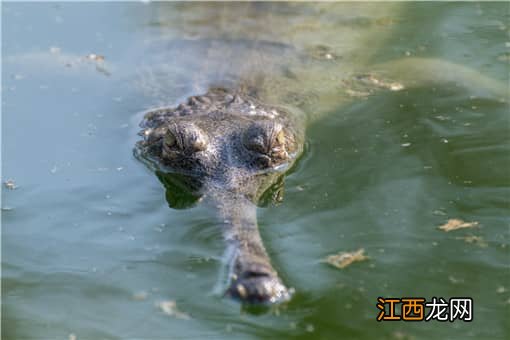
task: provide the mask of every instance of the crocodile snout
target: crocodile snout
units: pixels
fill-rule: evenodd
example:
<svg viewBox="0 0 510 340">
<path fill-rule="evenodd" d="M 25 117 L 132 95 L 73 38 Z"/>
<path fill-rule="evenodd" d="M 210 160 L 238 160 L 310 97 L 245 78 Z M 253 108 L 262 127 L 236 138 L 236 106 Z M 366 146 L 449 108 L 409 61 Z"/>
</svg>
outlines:
<svg viewBox="0 0 510 340">
<path fill-rule="evenodd" d="M 227 291 L 227 295 L 246 303 L 253 304 L 269 304 L 283 302 L 289 300 L 291 296 L 291 291 L 285 287 L 278 276 L 273 272 L 269 270 L 252 270 L 255 269 L 263 269 L 258 266 L 254 266 L 260 268 L 253 268 L 242 273 L 236 278 L 232 280 L 230 287 Z"/>
</svg>

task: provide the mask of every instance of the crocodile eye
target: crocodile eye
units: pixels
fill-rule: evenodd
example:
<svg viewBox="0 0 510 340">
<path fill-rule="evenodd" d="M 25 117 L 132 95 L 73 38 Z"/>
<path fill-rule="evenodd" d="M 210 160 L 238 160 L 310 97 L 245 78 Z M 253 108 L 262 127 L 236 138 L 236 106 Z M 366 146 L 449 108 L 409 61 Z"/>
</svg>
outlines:
<svg viewBox="0 0 510 340">
<path fill-rule="evenodd" d="M 164 144 L 168 147 L 173 147 L 176 145 L 177 141 L 177 140 L 174 134 L 170 131 L 168 131 L 164 137 Z"/>
<path fill-rule="evenodd" d="M 261 121 L 253 124 L 245 131 L 242 137 L 242 142 L 245 148 L 258 154 L 259 154 L 265 158 L 270 158 L 273 162 L 275 161 L 282 160 L 287 158 L 286 145 L 286 134 L 281 124 L 271 121 Z"/>
<path fill-rule="evenodd" d="M 285 146 L 286 136 L 285 138 L 285 133 L 282 128 L 276 135 L 275 140 L 273 144 L 273 149 L 283 147 Z"/>
<path fill-rule="evenodd" d="M 205 134 L 204 134 L 200 131 L 194 131 L 189 137 L 188 143 L 189 145 L 189 149 L 193 151 L 194 152 L 202 151 L 206 150 L 208 142 L 208 140 Z"/>
<path fill-rule="evenodd" d="M 190 122 L 178 122 L 180 123 L 175 123 L 169 126 L 169 129 L 164 139 L 165 146 L 169 148 L 176 149 L 187 154 L 203 151 L 207 149 L 208 141 L 207 135 L 196 125 Z"/>
</svg>

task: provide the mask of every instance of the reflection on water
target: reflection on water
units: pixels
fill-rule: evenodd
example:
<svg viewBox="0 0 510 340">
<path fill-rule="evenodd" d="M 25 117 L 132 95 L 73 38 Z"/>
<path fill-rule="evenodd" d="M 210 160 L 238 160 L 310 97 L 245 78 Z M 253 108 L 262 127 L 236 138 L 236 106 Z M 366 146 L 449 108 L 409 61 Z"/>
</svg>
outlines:
<svg viewBox="0 0 510 340">
<path fill-rule="evenodd" d="M 3 76 L 2 80 L 3 144 L 2 181 L 13 179 L 18 188 L 2 190 L 2 338 L 65 338 L 74 333 L 78 339 L 119 338 L 297 338 L 451 337 L 506 338 L 510 333 L 506 316 L 510 307 L 508 208 L 509 204 L 508 73 L 509 16 L 505 4 L 452 3 L 356 4 L 144 4 L 140 3 L 26 4 L 9 3 L 3 5 Z M 223 242 L 214 211 L 200 203 L 183 210 L 169 209 L 164 188 L 157 177 L 131 156 L 141 110 L 171 104 L 216 84 L 252 87 L 266 101 L 301 109 L 309 123 L 307 134 L 308 151 L 293 173 L 286 178 L 284 201 L 258 210 L 262 236 L 276 268 L 297 293 L 290 303 L 260 316 L 240 311 L 240 305 L 212 293 L 221 265 Z M 377 297 L 438 297 L 471 296 L 474 300 L 474 323 L 377 323 Z M 370 259 L 339 270 L 320 262 L 326 255 L 363 248 Z M 438 228 L 452 217 L 479 224 L 475 227 L 446 233 Z M 190 319 L 170 315 L 157 306 L 175 306 Z M 484 242 L 467 242 L 475 236 Z"/>
</svg>

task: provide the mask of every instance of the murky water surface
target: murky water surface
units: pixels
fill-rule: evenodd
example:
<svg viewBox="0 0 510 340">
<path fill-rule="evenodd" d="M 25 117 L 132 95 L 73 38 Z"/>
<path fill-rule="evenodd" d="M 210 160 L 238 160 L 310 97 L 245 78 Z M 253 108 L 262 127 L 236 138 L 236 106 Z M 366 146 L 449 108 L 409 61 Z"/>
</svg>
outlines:
<svg viewBox="0 0 510 340">
<path fill-rule="evenodd" d="M 509 133 L 508 76 L 510 54 L 509 9 L 506 3 L 256 4 L 32 3 L 28 4 L 4 3 L 2 17 L 2 181 L 13 180 L 2 192 L 2 339 L 76 339 L 289 338 L 497 339 L 510 337 Z M 154 175 L 131 155 L 141 111 L 153 107 L 173 104 L 214 84 L 248 84 L 257 88 L 265 100 L 300 108 L 307 123 L 307 150 L 295 170 L 286 178 L 284 202 L 276 206 L 261 207 L 258 212 L 262 236 L 276 268 L 297 293 L 290 303 L 258 315 L 214 293 L 222 265 L 223 241 L 213 208 L 201 205 L 179 211 L 168 207 L 163 186 Z M 377 297 L 423 297 L 429 300 L 433 297 L 473 297 L 474 322 L 377 322 Z M 339 270 L 321 261 L 328 255 L 363 248 L 369 259 Z M 437 228 L 452 219 L 478 223 L 472 227 L 446 232 Z"/>
</svg>

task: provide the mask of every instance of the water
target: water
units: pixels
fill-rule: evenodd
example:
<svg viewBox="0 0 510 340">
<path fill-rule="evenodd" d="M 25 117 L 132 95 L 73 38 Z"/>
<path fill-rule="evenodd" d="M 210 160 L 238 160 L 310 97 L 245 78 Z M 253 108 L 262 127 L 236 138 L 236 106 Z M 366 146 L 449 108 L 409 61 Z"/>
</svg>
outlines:
<svg viewBox="0 0 510 340">
<path fill-rule="evenodd" d="M 510 337 L 509 210 L 510 163 L 508 106 L 509 10 L 505 3 L 302 4 L 258 5 L 105 3 L 3 4 L 2 97 L 2 182 L 12 178 L 17 188 L 2 190 L 2 339 L 62 339 L 189 338 L 411 338 L 506 338 Z M 131 156 L 141 112 L 150 107 L 174 103 L 215 81 L 232 79 L 262 68 L 267 73 L 261 86 L 268 101 L 297 102 L 308 117 L 307 151 L 294 171 L 286 178 L 284 202 L 258 210 L 259 222 L 266 247 L 285 282 L 298 291 L 289 305 L 261 314 L 251 313 L 214 292 L 222 265 L 223 243 L 213 210 L 202 205 L 182 210 L 170 209 L 158 178 Z M 378 297 L 473 297 L 474 322 L 376 322 Z M 370 259 L 339 270 L 321 262 L 326 255 L 363 248 Z M 451 218 L 480 223 L 477 227 L 445 233 L 437 228 Z M 155 304 L 173 299 L 183 315 L 167 315 Z M 404 84 L 404 90 L 395 91 L 375 85 L 373 79 Z M 466 236 L 479 236 L 478 242 L 468 243 Z M 204 43 L 212 38 L 218 42 L 213 47 Z"/>
</svg>

